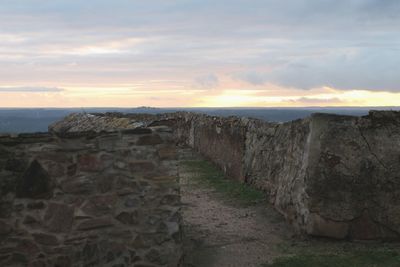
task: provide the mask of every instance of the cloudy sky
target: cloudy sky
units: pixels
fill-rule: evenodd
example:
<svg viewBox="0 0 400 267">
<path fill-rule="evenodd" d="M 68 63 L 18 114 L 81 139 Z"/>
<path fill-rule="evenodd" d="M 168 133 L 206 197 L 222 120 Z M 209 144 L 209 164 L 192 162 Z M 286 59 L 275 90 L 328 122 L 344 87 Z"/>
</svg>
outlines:
<svg viewBox="0 0 400 267">
<path fill-rule="evenodd" d="M 145 106 L 263 106 L 391 106 L 400 105 L 400 0 L 149 0 L 2 0 L 0 7 L 0 107 L 58 107 L 111 106 L 116 107 Z"/>
</svg>

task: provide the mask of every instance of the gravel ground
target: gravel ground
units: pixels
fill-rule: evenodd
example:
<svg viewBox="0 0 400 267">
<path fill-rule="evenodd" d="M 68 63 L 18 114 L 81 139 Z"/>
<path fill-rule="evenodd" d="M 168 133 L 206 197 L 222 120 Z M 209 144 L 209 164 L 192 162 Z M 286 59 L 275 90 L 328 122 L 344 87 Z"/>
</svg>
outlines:
<svg viewBox="0 0 400 267">
<path fill-rule="evenodd" d="M 226 200 L 216 191 L 199 183 L 194 172 L 180 163 L 180 170 L 181 194 L 183 206 L 184 231 L 185 237 L 184 243 L 185 255 L 185 266 L 191 267 L 234 266 L 242 267 L 259 266 L 270 262 L 281 255 L 277 246 L 292 236 L 292 230 L 286 225 L 281 216 L 266 203 L 261 203 L 248 207 L 244 207 L 233 200 Z M 189 150 L 182 150 L 180 154 L 180 161 L 201 159 L 201 157 Z"/>
</svg>

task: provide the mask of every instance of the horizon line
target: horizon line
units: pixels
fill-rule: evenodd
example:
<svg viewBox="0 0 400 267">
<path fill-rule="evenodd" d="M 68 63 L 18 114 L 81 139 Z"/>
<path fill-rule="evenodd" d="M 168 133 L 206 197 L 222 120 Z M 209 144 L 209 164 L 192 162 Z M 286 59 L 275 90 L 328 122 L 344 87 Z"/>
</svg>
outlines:
<svg viewBox="0 0 400 267">
<path fill-rule="evenodd" d="M 171 107 L 149 106 L 126 107 L 106 106 L 97 106 L 75 107 L 51 107 L 53 106 L 45 107 L 0 107 L 0 110 L 21 109 L 305 109 L 310 108 L 308 109 L 319 108 L 329 108 L 333 109 L 342 108 L 357 108 L 362 109 L 377 108 L 381 108 L 388 109 L 393 108 L 400 109 L 400 105 L 398 106 L 377 106 L 372 106 L 303 106 L 285 107 L 286 106 L 257 107 L 246 106 L 240 107 L 235 106 L 225 107 L 215 107 L 211 106 L 199 107 Z"/>
</svg>

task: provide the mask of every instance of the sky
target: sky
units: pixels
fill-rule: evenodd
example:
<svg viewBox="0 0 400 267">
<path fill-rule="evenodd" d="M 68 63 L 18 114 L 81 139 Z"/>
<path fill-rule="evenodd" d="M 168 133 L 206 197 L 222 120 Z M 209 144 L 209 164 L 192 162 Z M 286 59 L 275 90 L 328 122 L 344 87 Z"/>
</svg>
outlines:
<svg viewBox="0 0 400 267">
<path fill-rule="evenodd" d="M 293 107 L 316 106 L 399 106 L 400 99 L 400 0 L 167 0 L 0 0 L 0 107 L 127 107 L 144 106 L 167 107 Z"/>
</svg>

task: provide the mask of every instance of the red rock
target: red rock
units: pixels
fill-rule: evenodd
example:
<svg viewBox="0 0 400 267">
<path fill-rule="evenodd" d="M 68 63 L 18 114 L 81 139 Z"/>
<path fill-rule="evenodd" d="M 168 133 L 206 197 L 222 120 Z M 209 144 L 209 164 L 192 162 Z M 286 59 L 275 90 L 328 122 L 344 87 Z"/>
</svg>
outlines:
<svg viewBox="0 0 400 267">
<path fill-rule="evenodd" d="M 88 154 L 83 155 L 79 156 L 78 161 L 78 166 L 80 170 L 90 172 L 97 172 L 101 171 L 105 169 L 105 164 L 96 157 L 96 155 Z"/>
</svg>

